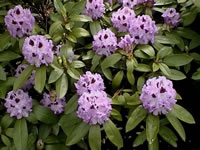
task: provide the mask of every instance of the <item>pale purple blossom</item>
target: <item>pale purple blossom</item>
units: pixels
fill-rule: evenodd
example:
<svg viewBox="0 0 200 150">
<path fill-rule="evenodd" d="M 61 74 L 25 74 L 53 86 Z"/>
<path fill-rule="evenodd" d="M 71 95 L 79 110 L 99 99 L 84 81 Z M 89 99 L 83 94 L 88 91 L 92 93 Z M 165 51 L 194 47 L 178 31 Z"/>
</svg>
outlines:
<svg viewBox="0 0 200 150">
<path fill-rule="evenodd" d="M 57 115 L 63 113 L 66 105 L 65 99 L 64 97 L 59 99 L 56 95 L 53 95 L 45 93 L 43 95 L 43 99 L 39 102 L 42 104 L 46 107 L 50 108 L 54 113 L 55 114 Z"/>
<path fill-rule="evenodd" d="M 78 109 L 77 114 L 79 118 L 83 119 L 84 122 L 90 124 L 90 125 L 94 125 L 98 124 L 101 125 L 107 121 L 108 121 L 112 109 L 111 104 L 111 99 L 107 97 L 107 94 L 103 91 L 91 91 L 93 92 L 89 93 L 86 92 L 81 95 L 78 101 L 78 105 L 79 105 Z"/>
<path fill-rule="evenodd" d="M 144 108 L 154 115 L 166 114 L 170 111 L 171 111 L 176 102 L 175 97 L 176 99 L 176 92 L 174 88 L 173 87 L 173 83 L 165 77 L 163 76 L 158 76 L 160 77 L 155 77 L 151 79 L 147 80 L 146 84 L 144 85 L 142 89 L 142 93 L 140 97 L 140 99 L 142 102 Z"/>
<path fill-rule="evenodd" d="M 86 5 L 85 11 L 82 13 L 84 14 L 91 17 L 92 19 L 96 20 L 101 17 L 102 17 L 105 12 L 105 8 L 104 1 L 102 0 L 87 0 Z"/>
<path fill-rule="evenodd" d="M 133 8 L 138 5 L 143 4 L 143 5 L 152 7 L 152 6 L 155 2 L 155 0 L 123 0 L 123 6 L 126 7 L 124 6 L 131 8 Z"/>
<path fill-rule="evenodd" d="M 127 52 L 131 52 L 133 48 L 133 46 L 134 42 L 133 44 L 134 39 L 129 35 L 125 35 L 125 37 L 121 37 L 121 39 L 119 43 L 118 42 L 118 47 L 119 47 L 125 51 Z"/>
<path fill-rule="evenodd" d="M 23 9 L 21 5 L 18 5 L 14 8 L 9 10 L 4 20 L 10 34 L 12 36 L 15 38 L 18 37 L 20 38 L 24 36 L 30 35 L 31 31 L 32 32 L 35 21 L 35 19 L 31 13 L 29 9 Z"/>
<path fill-rule="evenodd" d="M 33 87 L 35 79 L 35 72 L 34 70 L 31 74 L 31 75 L 28 79 L 24 84 L 22 87 L 22 89 L 27 90 L 31 89 Z M 29 66 L 26 64 L 19 64 L 21 65 L 17 65 L 19 66 L 17 67 L 15 76 L 17 77 L 21 76 L 20 75 L 24 70 L 25 69 Z"/>
<path fill-rule="evenodd" d="M 179 23 L 180 16 L 179 13 L 176 12 L 176 9 L 172 8 L 168 8 L 162 15 L 162 17 L 163 17 L 166 24 L 173 26 L 177 26 Z"/>
<path fill-rule="evenodd" d="M 84 75 L 80 76 L 80 78 L 75 84 L 75 86 L 77 90 L 77 94 L 80 95 L 81 95 L 86 92 L 88 93 L 92 91 L 100 91 L 105 89 L 104 82 L 100 74 L 97 73 L 93 74 L 89 71 L 87 71 Z"/>
<path fill-rule="evenodd" d="M 152 20 L 150 16 L 146 15 L 141 15 L 143 16 L 139 16 L 133 20 L 132 21 L 130 25 L 129 31 L 131 35 L 134 40 L 134 43 L 138 45 L 139 44 L 148 44 L 150 41 L 150 43 L 154 43 L 155 39 L 155 36 L 158 32 L 158 30 L 156 26 L 155 21 Z"/>
<path fill-rule="evenodd" d="M 8 93 L 6 98 L 5 99 L 5 103 L 4 105 L 7 109 L 8 114 L 9 113 L 11 117 L 16 117 L 17 119 L 21 119 L 23 117 L 28 117 L 30 113 L 31 111 L 32 113 L 32 99 L 26 91 L 25 93 L 22 89 L 18 89 L 15 93 L 15 91 L 11 91 Z"/>
<path fill-rule="evenodd" d="M 51 40 L 47 40 L 44 36 L 39 35 L 35 35 L 33 36 L 27 37 L 24 42 L 22 50 L 22 54 L 23 54 L 26 61 L 32 65 L 36 65 L 34 66 L 39 67 L 42 65 L 46 65 L 47 66 L 53 62 L 53 54 L 52 47 L 53 49 L 53 44 Z"/>
<path fill-rule="evenodd" d="M 113 12 L 111 20 L 114 27 L 118 29 L 118 32 L 128 32 L 130 25 L 131 19 L 132 21 L 135 17 L 135 14 L 133 10 L 128 7 L 123 7 L 125 8 L 121 8 L 117 10 L 119 11 Z"/>
<path fill-rule="evenodd" d="M 104 29 L 100 30 L 95 36 L 94 34 L 94 41 L 92 42 L 93 48 L 93 49 L 96 53 L 97 54 L 102 56 L 103 55 L 108 56 L 115 52 L 117 48 L 117 39 L 114 33 L 109 29 Z"/>
</svg>

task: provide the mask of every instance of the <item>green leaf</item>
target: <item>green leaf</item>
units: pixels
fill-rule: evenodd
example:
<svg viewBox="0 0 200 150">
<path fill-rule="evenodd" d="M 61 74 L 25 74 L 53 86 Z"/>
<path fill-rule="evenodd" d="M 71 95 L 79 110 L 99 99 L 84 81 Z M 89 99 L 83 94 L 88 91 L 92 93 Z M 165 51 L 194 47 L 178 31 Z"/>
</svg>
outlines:
<svg viewBox="0 0 200 150">
<path fill-rule="evenodd" d="M 10 61 L 18 58 L 21 57 L 21 56 L 11 51 L 2 51 L 4 52 L 0 52 L 0 62 Z"/>
<path fill-rule="evenodd" d="M 72 45 L 68 42 L 60 48 L 60 55 L 63 56 L 65 56 L 68 60 L 73 54 L 73 49 Z"/>
<path fill-rule="evenodd" d="M 26 150 L 27 143 L 28 139 L 28 133 L 27 124 L 25 119 L 20 119 L 22 120 L 17 120 L 14 127 L 13 134 L 13 138 L 15 146 L 17 150 Z"/>
<path fill-rule="evenodd" d="M 90 34 L 86 29 L 82 28 L 76 28 L 72 29 L 72 34 L 77 38 L 83 37 L 87 37 L 91 35 Z"/>
<path fill-rule="evenodd" d="M 191 62 L 193 58 L 191 56 L 184 54 L 175 54 L 168 56 L 164 58 L 163 62 L 169 66 L 173 66 L 176 67 L 185 65 Z"/>
<path fill-rule="evenodd" d="M 126 73 L 128 81 L 130 84 L 131 85 L 133 86 L 135 83 L 135 78 L 133 72 L 131 72 L 127 71 L 127 75 Z"/>
<path fill-rule="evenodd" d="M 154 72 L 158 71 L 160 67 L 159 68 L 159 64 L 155 63 L 154 64 L 153 62 L 152 67 L 153 72 Z"/>
<path fill-rule="evenodd" d="M 78 97 L 79 97 L 76 93 L 75 95 L 71 97 L 67 104 L 65 108 L 65 114 L 68 114 L 76 110 L 78 105 L 78 101 L 77 103 L 78 99 Z"/>
<path fill-rule="evenodd" d="M 11 144 L 10 139 L 6 136 L 2 134 L 1 135 L 1 139 L 3 143 L 7 146 L 11 146 Z"/>
<path fill-rule="evenodd" d="M 96 35 L 101 29 L 101 25 L 100 25 L 99 21 L 94 21 L 89 23 L 90 27 L 90 30 L 92 35 Z"/>
<path fill-rule="evenodd" d="M 171 110 L 171 114 L 172 114 L 178 118 L 179 119 L 187 123 L 191 124 L 195 124 L 195 121 L 191 114 L 184 108 L 181 106 L 177 104 L 176 103 L 173 107 L 172 112 Z"/>
<path fill-rule="evenodd" d="M 158 139 L 156 136 L 156 138 L 152 144 L 149 144 L 148 142 L 148 150 L 159 150 L 159 146 Z"/>
<path fill-rule="evenodd" d="M 171 71 L 167 65 L 163 63 L 159 63 L 159 67 L 161 71 L 162 71 L 164 75 L 169 76 L 170 76 L 171 72 Z"/>
<path fill-rule="evenodd" d="M 146 140 L 146 131 L 145 130 L 141 132 L 136 138 L 133 143 L 133 147 L 136 147 L 143 144 Z"/>
<path fill-rule="evenodd" d="M 147 113 L 147 111 L 143 108 L 144 107 L 140 105 L 140 106 L 137 107 L 132 113 L 128 119 L 126 126 L 126 132 L 128 132 L 132 130 L 146 117 Z"/>
<path fill-rule="evenodd" d="M 52 36 L 54 36 L 54 34 L 59 33 L 65 32 L 64 31 L 64 30 L 62 26 L 62 22 L 58 21 L 56 22 L 55 22 L 52 24 L 51 25 L 49 30 L 49 34 Z"/>
<path fill-rule="evenodd" d="M 138 91 L 141 91 L 143 86 L 145 82 L 145 80 L 144 76 L 140 76 L 138 79 L 137 83 L 137 87 Z"/>
<path fill-rule="evenodd" d="M 70 33 L 67 37 L 68 40 L 74 43 L 77 43 L 77 41 L 76 37 L 72 34 Z"/>
<path fill-rule="evenodd" d="M 119 111 L 113 108 L 112 107 L 111 115 L 113 118 L 119 121 L 122 121 L 122 117 Z"/>
<path fill-rule="evenodd" d="M 194 73 L 193 72 L 192 79 L 195 80 L 200 80 L 200 70 L 198 71 Z"/>
<path fill-rule="evenodd" d="M 46 81 L 46 68 L 47 70 L 46 66 L 41 66 L 41 67 L 36 69 L 35 78 L 35 82 L 34 89 L 40 93 L 43 91 Z"/>
<path fill-rule="evenodd" d="M 86 5 L 86 1 L 84 0 L 80 0 L 80 1 L 75 3 L 75 6 L 74 4 L 72 8 L 68 10 L 69 14 L 69 16 L 73 15 L 77 15 L 81 13 L 82 11 L 83 13 L 83 9 L 84 10 Z"/>
<path fill-rule="evenodd" d="M 28 67 L 24 69 L 24 71 L 18 76 L 20 77 L 17 77 L 16 81 L 15 79 L 13 90 L 15 91 L 23 86 L 24 84 L 30 76 L 33 70 L 34 70 L 34 66 L 29 65 Z"/>
<path fill-rule="evenodd" d="M 11 37 L 8 32 L 4 32 L 6 33 L 0 35 L 0 51 L 2 51 L 8 48 L 11 44 Z"/>
<path fill-rule="evenodd" d="M 153 48 L 154 47 L 152 47 L 149 45 L 141 45 L 137 47 L 139 48 L 138 49 L 142 50 L 144 53 L 151 57 L 154 57 L 155 56 L 155 52 Z"/>
<path fill-rule="evenodd" d="M 53 69 L 55 70 L 51 71 L 48 82 L 49 84 L 53 83 L 58 80 L 61 76 L 63 74 L 64 70 L 62 69 L 56 68 L 58 69 Z"/>
<path fill-rule="evenodd" d="M 6 114 L 2 117 L 1 121 L 1 124 L 0 124 L 2 128 L 6 129 L 7 128 L 11 125 L 14 120 L 15 119 L 11 117 L 7 114 Z"/>
<path fill-rule="evenodd" d="M 186 138 L 186 137 L 184 129 L 182 125 L 178 119 L 171 113 L 169 112 L 170 113 L 166 114 L 167 118 L 171 124 L 178 133 L 182 139 L 184 142 Z"/>
<path fill-rule="evenodd" d="M 141 104 L 141 102 L 139 98 L 139 94 L 140 93 L 136 92 L 131 96 L 126 96 L 126 100 L 128 105 L 136 105 Z"/>
<path fill-rule="evenodd" d="M 146 64 L 138 64 L 136 68 L 135 69 L 136 71 L 143 72 L 151 72 L 152 71 L 150 66 Z"/>
<path fill-rule="evenodd" d="M 62 98 L 66 95 L 68 88 L 68 79 L 65 73 L 63 74 L 62 75 L 56 82 L 56 95 L 59 97 L 57 98 Z"/>
<path fill-rule="evenodd" d="M 65 13 L 67 12 L 64 6 L 61 1 L 62 0 L 54 0 L 54 5 L 56 9 L 59 14 L 63 14 L 62 15 L 65 19 L 67 14 Z"/>
<path fill-rule="evenodd" d="M 106 134 L 109 140 L 120 149 L 121 148 L 123 147 L 123 140 L 119 131 L 115 125 L 111 120 L 109 120 L 105 123 L 104 123 L 103 127 L 105 132 L 106 132 Z"/>
<path fill-rule="evenodd" d="M 78 119 L 76 112 L 72 112 L 74 113 L 70 113 L 62 116 L 58 124 L 59 124 L 64 132 L 67 136 L 71 135 L 71 134 L 75 127 L 79 125 L 82 121 L 79 117 Z"/>
<path fill-rule="evenodd" d="M 90 127 L 89 125 L 83 122 L 81 122 L 78 126 L 74 128 L 70 135 L 69 134 L 66 141 L 66 145 L 68 146 L 73 145 L 77 143 L 84 137 L 85 137 L 85 136 L 88 132 Z"/>
<path fill-rule="evenodd" d="M 137 66 L 137 65 L 134 60 L 135 59 L 127 59 L 126 62 L 127 71 L 132 73 L 134 71 L 134 67 Z"/>
<path fill-rule="evenodd" d="M 76 60 L 72 62 L 71 65 L 73 68 L 81 68 L 85 66 L 85 65 L 82 61 Z"/>
<path fill-rule="evenodd" d="M 159 117 L 157 116 L 155 116 L 151 114 L 149 114 L 146 120 L 146 132 L 147 140 L 149 144 L 152 144 L 156 138 L 159 131 Z"/>
<path fill-rule="evenodd" d="M 200 8 L 200 1 L 198 0 L 193 0 L 194 3 L 196 7 Z"/>
<path fill-rule="evenodd" d="M 164 44 L 169 44 L 174 45 L 180 42 L 177 40 L 172 39 L 169 37 L 161 35 L 157 35 L 155 38 L 155 42 L 157 43 Z"/>
<path fill-rule="evenodd" d="M 3 67 L 0 65 L 0 80 L 4 80 L 5 82 L 6 78 L 6 72 L 5 72 Z"/>
<path fill-rule="evenodd" d="M 174 69 L 170 69 L 171 74 L 168 76 L 167 77 L 172 80 L 182 80 L 186 78 L 185 74 L 180 71 Z"/>
<path fill-rule="evenodd" d="M 91 22 L 92 21 L 91 17 L 84 15 L 74 15 L 70 17 L 71 19 L 71 21 L 75 21 L 84 22 Z"/>
<path fill-rule="evenodd" d="M 51 145 L 52 144 L 48 145 L 45 145 L 45 150 L 70 150 L 70 148 L 62 144 L 55 144 Z"/>
<path fill-rule="evenodd" d="M 95 55 L 94 56 L 92 60 L 92 64 L 91 71 L 94 71 L 97 66 L 98 66 L 100 61 L 102 57 L 103 56 Z"/>
<path fill-rule="evenodd" d="M 171 54 L 172 54 L 173 50 L 171 47 L 168 47 L 166 46 L 162 48 L 158 51 L 157 55 L 157 59 L 161 59 Z"/>
<path fill-rule="evenodd" d="M 101 67 L 106 69 L 107 68 L 113 66 L 115 64 L 122 58 L 121 54 L 117 53 L 115 53 L 105 58 L 101 64 Z"/>
<path fill-rule="evenodd" d="M 101 130 L 99 125 L 94 125 L 96 126 L 91 126 L 89 131 L 89 135 L 88 140 L 89 138 L 89 143 L 91 150 L 101 150 Z"/>
<path fill-rule="evenodd" d="M 173 131 L 167 127 L 163 126 L 161 126 L 159 131 L 159 135 L 167 142 L 171 145 L 176 148 L 177 146 L 177 142 L 176 144 L 177 138 Z"/>
<path fill-rule="evenodd" d="M 38 120 L 46 124 L 53 124 L 57 123 L 58 119 L 57 116 L 55 116 L 53 112 L 49 109 L 45 107 L 38 105 L 33 108 L 33 112 Z"/>
<path fill-rule="evenodd" d="M 106 69 L 101 67 L 103 73 L 108 80 L 112 81 L 112 73 L 110 69 L 111 68 L 106 68 Z"/>
<path fill-rule="evenodd" d="M 112 87 L 115 89 L 119 87 L 123 78 L 124 74 L 124 72 L 123 71 L 119 71 L 115 76 L 112 81 Z"/>
<path fill-rule="evenodd" d="M 68 75 L 73 78 L 73 79 L 78 80 L 80 76 L 80 74 L 76 69 L 72 68 L 68 68 L 67 71 Z"/>
</svg>

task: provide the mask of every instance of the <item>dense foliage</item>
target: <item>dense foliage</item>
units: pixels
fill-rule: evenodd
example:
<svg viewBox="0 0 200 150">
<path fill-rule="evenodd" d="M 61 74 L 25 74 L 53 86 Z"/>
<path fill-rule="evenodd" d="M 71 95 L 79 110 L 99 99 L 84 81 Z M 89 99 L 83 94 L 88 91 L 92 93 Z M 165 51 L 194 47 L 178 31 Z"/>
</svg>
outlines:
<svg viewBox="0 0 200 150">
<path fill-rule="evenodd" d="M 159 141 L 163 140 L 173 147 L 177 147 L 178 135 L 184 142 L 187 138 L 182 123 L 194 124 L 195 120 L 189 112 L 181 106 L 182 98 L 176 91 L 173 86 L 174 81 L 178 82 L 187 78 L 200 80 L 200 68 L 198 68 L 200 60 L 200 53 L 196 50 L 200 45 L 200 35 L 190 27 L 197 18 L 200 11 L 200 0 L 194 0 L 76 0 L 0 0 L 0 7 L 0 128 L 0 150 L 39 150 L 43 149 L 52 150 L 85 149 L 99 150 L 105 148 L 116 147 L 121 150 L 126 144 L 125 135 L 131 132 L 132 136 L 129 137 L 136 150 L 138 146 L 143 145 L 144 149 L 159 150 Z M 194 67 L 196 72 L 192 72 Z"/>
</svg>

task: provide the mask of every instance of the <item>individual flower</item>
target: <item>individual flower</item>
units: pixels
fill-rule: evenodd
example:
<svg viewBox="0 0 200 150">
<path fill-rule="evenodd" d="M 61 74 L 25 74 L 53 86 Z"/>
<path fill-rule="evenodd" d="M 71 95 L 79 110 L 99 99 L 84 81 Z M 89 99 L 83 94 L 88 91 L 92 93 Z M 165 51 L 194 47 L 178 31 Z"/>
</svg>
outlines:
<svg viewBox="0 0 200 150">
<path fill-rule="evenodd" d="M 35 71 L 33 71 L 31 75 L 28 79 L 24 84 L 22 88 L 22 89 L 27 90 L 31 89 L 34 84 L 35 78 Z M 19 64 L 21 65 L 17 65 L 19 66 L 17 67 L 15 76 L 18 77 L 19 77 L 19 76 L 24 70 L 24 69 L 28 67 L 28 65 L 26 64 Z"/>
<path fill-rule="evenodd" d="M 117 10 L 119 11 L 113 12 L 111 20 L 114 27 L 118 29 L 118 32 L 128 32 L 130 25 L 130 21 L 134 19 L 135 18 L 135 14 L 133 10 L 128 7 L 126 7 L 122 8 Z"/>
<path fill-rule="evenodd" d="M 105 6 L 103 2 L 105 1 L 101 0 L 87 0 L 86 5 L 85 11 L 83 13 L 86 15 L 91 17 L 91 18 L 96 20 L 97 19 L 103 16 L 103 13 L 105 13 Z"/>
<path fill-rule="evenodd" d="M 35 35 L 33 36 L 27 37 L 24 42 L 22 50 L 22 54 L 23 54 L 25 59 L 32 65 L 36 65 L 34 66 L 39 67 L 42 65 L 44 65 L 49 66 L 47 65 L 53 62 L 53 54 L 52 47 L 53 49 L 53 44 L 51 40 L 47 40 L 44 36 L 39 35 Z"/>
<path fill-rule="evenodd" d="M 50 94 L 44 93 L 43 95 L 43 99 L 39 102 L 42 104 L 46 107 L 50 108 L 54 113 L 55 114 L 61 114 L 63 111 L 64 113 L 64 111 L 66 104 L 65 99 L 64 97 L 59 99 L 56 95 L 55 91 L 51 91 Z"/>
<path fill-rule="evenodd" d="M 15 93 L 15 91 L 11 91 L 8 93 L 6 99 L 5 97 L 5 102 L 4 106 L 7 108 L 7 112 L 9 113 L 11 117 L 16 117 L 17 119 L 21 119 L 23 117 L 28 117 L 30 113 L 32 110 L 32 99 L 28 94 L 28 93 L 23 91 L 22 89 L 18 89 Z"/>
<path fill-rule="evenodd" d="M 163 76 L 158 76 L 160 77 L 155 77 L 151 79 L 147 80 L 146 84 L 144 85 L 142 89 L 142 93 L 140 97 L 141 102 L 142 100 L 143 106 L 143 107 L 149 111 L 151 113 L 153 113 L 153 115 L 166 114 L 170 111 L 172 110 L 173 104 L 174 106 L 176 102 L 175 97 L 176 99 L 176 92 L 174 88 L 173 87 L 173 83 L 169 80 L 167 79 Z"/>
<path fill-rule="evenodd" d="M 18 37 L 20 38 L 24 36 L 25 35 L 30 35 L 31 31 L 32 33 L 34 22 L 35 24 L 35 19 L 31 13 L 29 9 L 23 9 L 21 5 L 18 5 L 14 8 L 9 10 L 4 20 L 10 34 L 12 36 L 15 38 Z"/>
<path fill-rule="evenodd" d="M 129 35 L 125 35 L 125 37 L 121 37 L 121 39 L 119 43 L 118 42 L 118 47 L 119 47 L 127 52 L 131 53 L 130 52 L 132 51 L 133 47 L 133 43 L 134 39 Z"/>
<path fill-rule="evenodd" d="M 93 49 L 97 54 L 102 56 L 103 55 L 108 56 L 115 52 L 117 48 L 117 39 L 114 33 L 109 29 L 104 29 L 100 30 L 96 35 L 93 36 L 94 40 L 92 44 L 93 45 Z"/>
<path fill-rule="evenodd" d="M 133 8 L 138 5 L 142 4 L 149 7 L 153 7 L 152 6 L 155 2 L 155 0 L 123 0 L 123 6 L 125 7 L 126 6 L 132 9 Z"/>
<path fill-rule="evenodd" d="M 179 23 L 180 16 L 179 13 L 176 12 L 176 9 L 172 8 L 168 8 L 162 15 L 162 17 L 163 17 L 166 24 L 173 26 L 177 26 Z"/>
<path fill-rule="evenodd" d="M 89 71 L 87 71 L 84 75 L 80 76 L 80 78 L 77 82 L 76 84 L 75 82 L 75 86 L 77 90 L 77 92 L 80 96 L 81 95 L 86 92 L 97 91 L 99 90 L 100 91 L 105 89 L 104 83 L 102 78 L 100 74 L 94 73 L 96 74 L 93 74 Z"/>
<path fill-rule="evenodd" d="M 154 43 L 155 37 L 156 33 L 157 35 L 158 30 L 155 24 L 155 20 L 154 22 L 148 15 L 141 15 L 143 16 L 139 16 L 133 20 L 132 21 L 130 25 L 129 31 L 131 35 L 134 40 L 134 43 L 137 44 L 148 44 L 149 42 Z"/>
<path fill-rule="evenodd" d="M 100 124 L 101 125 L 108 120 L 111 113 L 112 108 L 111 105 L 111 99 L 107 97 L 107 94 L 103 91 L 91 91 L 93 92 L 89 93 L 86 92 L 81 95 L 78 101 L 78 105 L 79 105 L 77 113 L 78 117 L 83 119 L 84 122 L 89 124 L 92 125 Z"/>
</svg>

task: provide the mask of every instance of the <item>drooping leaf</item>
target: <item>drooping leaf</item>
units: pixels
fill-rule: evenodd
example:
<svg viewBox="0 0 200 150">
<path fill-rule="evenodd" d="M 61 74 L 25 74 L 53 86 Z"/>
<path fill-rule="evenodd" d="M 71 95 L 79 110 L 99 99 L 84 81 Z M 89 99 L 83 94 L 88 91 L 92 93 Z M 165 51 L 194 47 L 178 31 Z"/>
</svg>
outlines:
<svg viewBox="0 0 200 150">
<path fill-rule="evenodd" d="M 133 143 L 133 147 L 136 147 L 143 144 L 146 140 L 146 131 L 145 130 L 141 132 L 136 138 Z"/>
<path fill-rule="evenodd" d="M 93 125 L 95 126 L 91 126 L 89 132 L 89 138 L 88 136 L 89 139 L 89 143 L 91 150 L 101 150 L 101 130 L 99 125 Z"/>
<path fill-rule="evenodd" d="M 90 24 L 90 30 L 92 34 L 92 35 L 96 35 L 101 29 L 101 25 L 100 25 L 99 21 L 92 21 L 94 22 L 90 22 L 89 26 Z"/>
<path fill-rule="evenodd" d="M 42 67 L 36 69 L 35 78 L 35 85 L 34 86 L 35 90 L 37 90 L 40 94 L 43 90 L 46 82 L 46 69 L 48 69 L 44 66 L 40 66 Z"/>
<path fill-rule="evenodd" d="M 76 93 L 75 95 L 71 97 L 67 104 L 65 108 L 65 114 L 68 114 L 76 110 L 76 109 L 78 105 L 78 96 Z"/>
<path fill-rule="evenodd" d="M 63 98 L 66 94 L 68 90 L 68 79 L 65 73 L 63 74 L 62 75 L 56 82 L 56 94 L 58 97 L 59 98 Z"/>
<path fill-rule="evenodd" d="M 123 78 L 124 74 L 124 72 L 123 71 L 119 71 L 115 76 L 112 81 L 112 87 L 115 89 L 119 87 Z"/>
<path fill-rule="evenodd" d="M 112 66 L 118 62 L 121 58 L 122 57 L 121 54 L 117 53 L 116 53 L 114 54 L 113 54 L 105 58 L 101 64 L 101 67 L 106 69 L 107 68 Z"/>
</svg>

